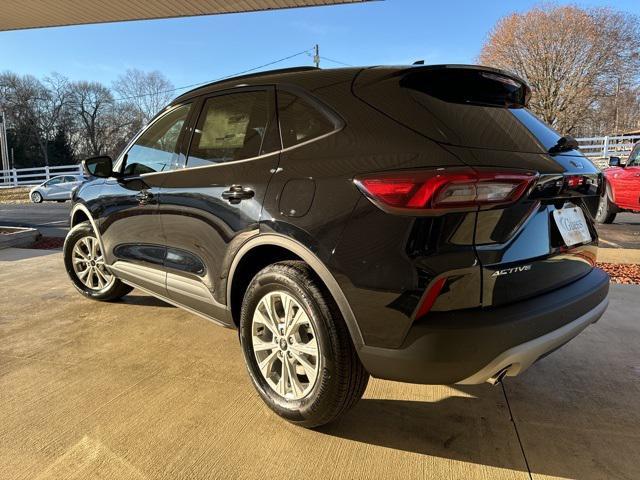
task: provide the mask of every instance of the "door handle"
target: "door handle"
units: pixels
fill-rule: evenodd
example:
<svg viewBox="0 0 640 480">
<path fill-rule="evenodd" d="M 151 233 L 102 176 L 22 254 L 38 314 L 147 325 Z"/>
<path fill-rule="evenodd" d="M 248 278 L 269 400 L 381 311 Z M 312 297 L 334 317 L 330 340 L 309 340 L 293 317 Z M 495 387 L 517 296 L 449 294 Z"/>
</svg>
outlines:
<svg viewBox="0 0 640 480">
<path fill-rule="evenodd" d="M 142 205 L 146 204 L 153 198 L 153 194 L 146 190 L 142 190 L 135 195 L 135 197 L 139 202 Z"/>
<path fill-rule="evenodd" d="M 227 190 L 222 193 L 222 198 L 228 201 L 232 204 L 238 204 L 243 200 L 252 198 L 255 192 L 247 188 L 245 188 L 240 185 L 233 185 Z"/>
</svg>

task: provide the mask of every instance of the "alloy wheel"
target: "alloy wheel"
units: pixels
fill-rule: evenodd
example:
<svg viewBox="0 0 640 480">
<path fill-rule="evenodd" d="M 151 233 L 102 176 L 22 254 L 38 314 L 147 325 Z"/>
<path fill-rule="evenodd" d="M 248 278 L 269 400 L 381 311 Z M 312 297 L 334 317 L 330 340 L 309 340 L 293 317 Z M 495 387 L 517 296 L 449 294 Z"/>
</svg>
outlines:
<svg viewBox="0 0 640 480">
<path fill-rule="evenodd" d="M 271 388 L 279 395 L 288 400 L 298 400 L 305 397 L 314 386 L 318 375 L 320 353 L 314 328 L 305 310 L 293 296 L 283 291 L 274 291 L 266 294 L 258 303 L 253 315 L 251 338 L 254 354 L 261 374 Z"/>
<path fill-rule="evenodd" d="M 89 289 L 98 291 L 103 290 L 111 286 L 116 279 L 106 268 L 103 255 L 96 237 L 90 236 L 84 236 L 77 241 L 72 252 L 72 262 L 74 271 L 78 279 Z"/>
</svg>

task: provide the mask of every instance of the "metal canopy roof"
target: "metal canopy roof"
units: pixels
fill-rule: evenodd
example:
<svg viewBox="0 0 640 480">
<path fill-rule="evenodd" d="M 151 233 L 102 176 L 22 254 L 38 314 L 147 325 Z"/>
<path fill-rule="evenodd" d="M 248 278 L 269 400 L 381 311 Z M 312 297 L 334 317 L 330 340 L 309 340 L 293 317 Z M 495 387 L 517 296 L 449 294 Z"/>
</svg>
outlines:
<svg viewBox="0 0 640 480">
<path fill-rule="evenodd" d="M 0 31 L 45 27 L 122 21 L 231 13 L 311 6 L 315 6 L 361 2 L 370 0 L 43 0 L 2 0 L 0 10 Z"/>
</svg>

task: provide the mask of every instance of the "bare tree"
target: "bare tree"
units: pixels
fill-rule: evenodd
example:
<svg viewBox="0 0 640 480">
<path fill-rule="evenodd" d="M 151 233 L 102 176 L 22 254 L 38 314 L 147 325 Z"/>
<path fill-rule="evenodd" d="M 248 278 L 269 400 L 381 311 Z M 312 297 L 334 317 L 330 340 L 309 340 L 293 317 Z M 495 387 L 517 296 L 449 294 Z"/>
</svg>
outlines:
<svg viewBox="0 0 640 480">
<path fill-rule="evenodd" d="M 38 143 L 43 156 L 45 165 L 49 166 L 49 144 L 54 138 L 58 131 L 59 122 L 69 98 L 68 79 L 57 74 L 44 78 L 44 82 L 40 83 L 37 89 L 37 95 L 33 104 L 33 111 L 34 121 L 38 134 Z"/>
<path fill-rule="evenodd" d="M 99 155 L 104 152 L 106 145 L 106 118 L 113 105 L 114 101 L 113 96 L 108 88 L 97 82 L 92 82 L 80 81 L 71 84 L 71 107 L 78 118 L 86 144 L 88 155 Z"/>
<path fill-rule="evenodd" d="M 105 154 L 115 155 L 129 137 L 141 128 L 142 124 L 139 116 L 133 107 L 129 104 L 116 102 L 110 90 L 100 83 L 82 81 L 72 83 L 70 87 L 70 105 L 75 125 L 72 142 L 79 146 L 81 156 L 93 156 Z"/>
<path fill-rule="evenodd" d="M 158 72 L 146 73 L 131 70 L 126 76 L 120 79 L 123 89 L 126 82 L 129 87 L 135 86 L 135 90 L 130 89 L 129 94 L 135 93 L 137 99 L 129 98 L 124 101 L 117 101 L 109 88 L 97 82 L 71 82 L 59 75 L 53 74 L 41 80 L 29 75 L 20 75 L 10 72 L 0 72 L 0 109 L 5 112 L 17 164 L 27 166 L 67 163 L 72 159 L 102 154 L 117 155 L 133 135 L 160 109 L 169 101 L 171 94 L 164 91 L 172 89 L 172 85 Z"/>
<path fill-rule="evenodd" d="M 29 76 L 22 76 L 9 72 L 0 73 L 0 105 L 7 115 L 11 123 L 19 126 L 22 135 L 32 137 L 37 135 L 34 120 L 33 104 L 38 95 L 38 91 L 41 87 L 40 83 L 35 77 Z"/>
<path fill-rule="evenodd" d="M 45 165 L 49 165 L 49 144 L 57 133 L 59 121 L 68 99 L 68 81 L 63 77 L 56 74 L 46 78 L 42 82 L 30 75 L 21 76 L 7 72 L 0 76 L 0 102 L 8 112 L 10 119 L 21 127 L 22 134 L 31 136 L 38 146 Z"/>
<path fill-rule="evenodd" d="M 480 63 L 512 71 L 526 79 L 532 85 L 533 93 L 530 106 L 541 118 L 564 133 L 572 133 L 585 125 L 585 119 L 589 118 L 610 98 L 616 95 L 616 89 L 621 85 L 627 86 L 636 85 L 640 71 L 640 31 L 637 17 L 606 9 L 584 9 L 574 6 L 554 6 L 542 5 L 522 14 L 512 14 L 500 20 L 490 34 L 479 56 Z"/>
<path fill-rule="evenodd" d="M 113 83 L 113 89 L 120 97 L 119 101 L 132 105 L 141 116 L 145 124 L 149 122 L 174 96 L 173 92 L 174 86 L 163 74 L 157 71 L 145 72 L 135 69 L 129 69 Z"/>
</svg>

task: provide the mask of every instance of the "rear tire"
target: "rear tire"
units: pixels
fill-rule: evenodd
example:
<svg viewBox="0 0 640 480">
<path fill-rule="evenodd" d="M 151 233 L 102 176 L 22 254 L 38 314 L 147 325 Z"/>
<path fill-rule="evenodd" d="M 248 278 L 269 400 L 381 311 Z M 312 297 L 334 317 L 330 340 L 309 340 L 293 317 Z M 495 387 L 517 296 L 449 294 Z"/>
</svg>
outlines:
<svg viewBox="0 0 640 480">
<path fill-rule="evenodd" d="M 608 184 L 605 184 L 605 190 L 604 194 L 600 199 L 597 212 L 595 218 L 598 223 L 605 224 L 611 224 L 615 219 L 618 210 L 615 204 L 611 202 L 609 193 L 610 193 Z"/>
<path fill-rule="evenodd" d="M 295 424 L 309 428 L 321 426 L 335 420 L 356 404 L 365 391 L 369 376 L 359 359 L 344 321 L 332 297 L 308 265 L 300 261 L 287 261 L 270 265 L 259 272 L 252 280 L 244 296 L 240 322 L 240 339 L 248 371 L 255 388 L 268 406 L 278 415 Z"/>
<path fill-rule="evenodd" d="M 90 223 L 86 221 L 77 225 L 70 230 L 65 240 L 63 249 L 65 269 L 77 290 L 82 294 L 90 299 L 102 301 L 110 301 L 118 299 L 132 291 L 133 287 L 123 283 L 112 274 L 104 264 L 104 260 L 97 237 Z"/>
</svg>

